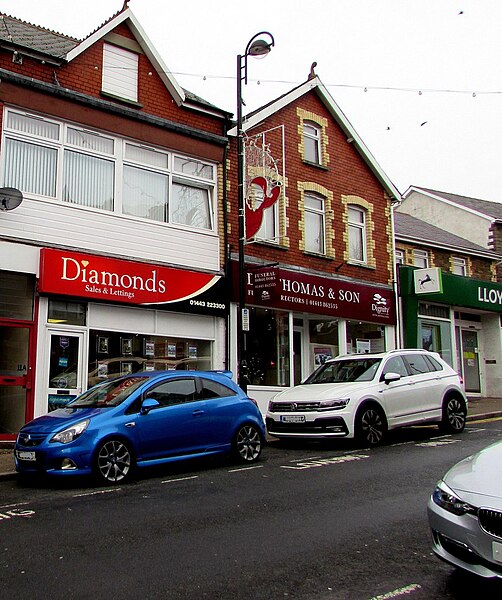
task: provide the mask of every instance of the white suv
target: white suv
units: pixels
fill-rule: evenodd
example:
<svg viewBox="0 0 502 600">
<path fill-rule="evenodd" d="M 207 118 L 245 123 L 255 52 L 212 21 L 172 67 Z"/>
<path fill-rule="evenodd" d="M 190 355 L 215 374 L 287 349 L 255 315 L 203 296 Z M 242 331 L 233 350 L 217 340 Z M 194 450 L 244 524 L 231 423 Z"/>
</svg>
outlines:
<svg viewBox="0 0 502 600">
<path fill-rule="evenodd" d="M 467 411 L 467 402 L 461 378 L 438 354 L 420 350 L 403 349 L 376 354 L 355 354 L 342 356 L 329 360 L 312 373 L 303 383 L 279 393 L 270 401 L 266 417 L 267 430 L 270 435 L 279 438 L 323 439 L 340 437 L 355 438 L 363 445 L 372 446 L 380 443 L 388 430 L 403 426 L 436 422 L 445 432 L 460 433 L 465 427 Z"/>
</svg>

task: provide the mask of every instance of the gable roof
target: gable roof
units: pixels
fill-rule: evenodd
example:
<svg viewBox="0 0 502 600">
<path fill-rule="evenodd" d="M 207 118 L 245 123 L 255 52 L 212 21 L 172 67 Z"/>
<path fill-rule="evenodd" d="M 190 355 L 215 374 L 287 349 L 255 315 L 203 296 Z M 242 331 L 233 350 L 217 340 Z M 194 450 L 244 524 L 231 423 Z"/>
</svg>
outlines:
<svg viewBox="0 0 502 600">
<path fill-rule="evenodd" d="M 254 127 L 264 120 L 293 102 L 310 91 L 315 91 L 347 138 L 347 142 L 352 144 L 362 157 L 371 170 L 389 194 L 392 200 L 401 201 L 401 194 L 388 177 L 362 140 L 346 116 L 330 94 L 317 75 L 260 108 L 246 115 L 243 121 L 243 130 L 246 131 Z M 238 128 L 234 127 L 227 133 L 231 136 L 235 136 Z"/>
<path fill-rule="evenodd" d="M 431 246 L 442 249 L 476 255 L 481 257 L 495 260 L 499 260 L 502 257 L 498 254 L 440 228 L 430 224 L 408 214 L 394 211 L 394 227 L 396 240 Z"/>
<path fill-rule="evenodd" d="M 217 116 L 229 117 L 230 113 L 219 108 L 181 87 L 163 61 L 134 15 L 125 2 L 124 8 L 113 16 L 85 38 L 80 40 L 25 22 L 5 14 L 0 14 L 0 47 L 21 52 L 33 56 L 37 55 L 55 64 L 69 63 L 123 22 L 127 23 L 135 37 L 137 42 L 151 63 L 178 106 L 182 105 L 193 108 L 206 110 Z"/>
<path fill-rule="evenodd" d="M 474 198 L 445 192 L 414 186 L 410 186 L 403 196 L 405 200 L 411 193 L 416 192 L 449 203 L 458 205 L 458 206 L 495 220 L 502 220 L 502 203 Z"/>
</svg>

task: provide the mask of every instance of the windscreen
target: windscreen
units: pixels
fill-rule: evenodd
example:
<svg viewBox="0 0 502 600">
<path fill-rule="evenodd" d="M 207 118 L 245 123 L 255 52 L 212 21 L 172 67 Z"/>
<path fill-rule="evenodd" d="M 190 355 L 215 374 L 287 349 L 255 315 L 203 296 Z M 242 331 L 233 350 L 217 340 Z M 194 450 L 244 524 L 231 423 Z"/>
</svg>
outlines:
<svg viewBox="0 0 502 600">
<path fill-rule="evenodd" d="M 381 362 L 381 358 L 356 358 L 352 359 L 340 360 L 323 364 L 306 379 L 305 384 L 336 383 L 343 383 L 369 381 L 373 379 L 378 368 Z"/>
<path fill-rule="evenodd" d="M 117 406 L 125 400 L 139 387 L 149 379 L 147 377 L 135 376 L 115 379 L 110 381 L 93 387 L 78 397 L 67 405 L 68 408 L 91 408 L 110 407 Z"/>
</svg>

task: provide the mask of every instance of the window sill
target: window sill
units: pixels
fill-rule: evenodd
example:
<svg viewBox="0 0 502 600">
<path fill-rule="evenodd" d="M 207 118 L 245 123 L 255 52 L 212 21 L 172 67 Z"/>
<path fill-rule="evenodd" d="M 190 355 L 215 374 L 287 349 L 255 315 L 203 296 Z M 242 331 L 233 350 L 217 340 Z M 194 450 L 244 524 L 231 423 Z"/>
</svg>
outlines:
<svg viewBox="0 0 502 600">
<path fill-rule="evenodd" d="M 259 240 L 253 239 L 251 243 L 254 245 L 258 245 L 283 251 L 287 251 L 289 249 L 288 248 L 279 244 L 280 243 L 271 242 L 264 240 Z"/>
<path fill-rule="evenodd" d="M 327 256 L 328 255 L 309 251 L 303 251 L 304 255 L 317 258 L 322 259 L 329 261 L 333 261 L 334 259 L 333 257 Z"/>
<path fill-rule="evenodd" d="M 352 266 L 360 267 L 363 268 L 371 270 L 375 270 L 376 266 L 371 265 L 367 263 L 352 260 L 348 260 L 345 264 Z"/>
<path fill-rule="evenodd" d="M 304 159 L 303 158 L 303 163 L 306 165 L 314 167 L 322 170 L 326 171 L 330 170 L 325 165 L 311 161 Z"/>
<path fill-rule="evenodd" d="M 113 100 L 134 108 L 143 109 L 144 105 L 138 102 L 109 93 L 102 90 L 100 91 L 101 96 L 107 99 Z"/>
</svg>

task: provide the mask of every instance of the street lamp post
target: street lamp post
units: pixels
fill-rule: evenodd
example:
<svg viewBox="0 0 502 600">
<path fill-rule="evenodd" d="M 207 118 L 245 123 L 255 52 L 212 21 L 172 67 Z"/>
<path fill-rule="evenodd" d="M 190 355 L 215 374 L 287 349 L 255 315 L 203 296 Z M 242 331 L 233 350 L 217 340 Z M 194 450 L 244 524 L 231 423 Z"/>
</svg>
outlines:
<svg viewBox="0 0 502 600">
<path fill-rule="evenodd" d="M 242 109 L 243 105 L 242 94 L 242 83 L 247 84 L 247 56 L 264 57 L 269 53 L 274 45 L 274 39 L 271 33 L 262 31 L 251 38 L 246 47 L 244 54 L 237 56 L 237 160 L 238 182 L 238 267 L 239 285 L 237 327 L 237 350 L 238 372 L 238 384 L 247 392 L 247 382 L 244 375 L 245 335 L 243 326 L 244 322 L 243 316 L 246 302 L 245 242 L 245 231 L 244 158 L 243 121 Z M 264 34 L 270 41 L 261 38 Z"/>
</svg>

